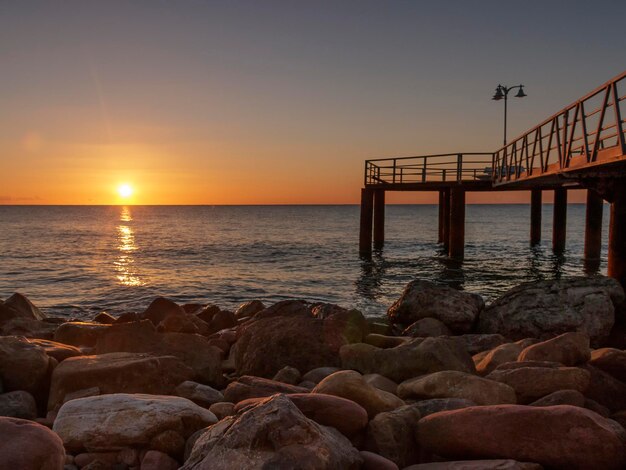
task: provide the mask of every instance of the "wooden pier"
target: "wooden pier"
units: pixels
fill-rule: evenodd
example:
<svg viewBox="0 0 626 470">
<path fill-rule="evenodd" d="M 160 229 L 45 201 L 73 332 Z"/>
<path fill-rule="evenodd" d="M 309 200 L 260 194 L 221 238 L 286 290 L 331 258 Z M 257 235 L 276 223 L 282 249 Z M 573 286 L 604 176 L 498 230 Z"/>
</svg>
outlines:
<svg viewBox="0 0 626 470">
<path fill-rule="evenodd" d="M 359 250 L 362 256 L 371 256 L 372 248 L 381 250 L 384 244 L 385 196 L 386 191 L 437 191 L 439 195 L 438 238 L 452 258 L 464 257 L 465 207 L 466 193 L 474 191 L 530 191 L 530 245 L 540 243 L 542 193 L 546 191 L 554 191 L 552 245 L 554 252 L 562 252 L 566 245 L 567 190 L 587 189 L 584 257 L 586 270 L 597 271 L 601 251 L 603 202 L 611 203 L 609 236 L 608 275 L 618 279 L 626 288 L 626 140 L 625 127 L 626 71 L 549 118 L 495 152 L 442 154 L 367 160 L 365 164 L 364 185 L 362 189 Z"/>
</svg>

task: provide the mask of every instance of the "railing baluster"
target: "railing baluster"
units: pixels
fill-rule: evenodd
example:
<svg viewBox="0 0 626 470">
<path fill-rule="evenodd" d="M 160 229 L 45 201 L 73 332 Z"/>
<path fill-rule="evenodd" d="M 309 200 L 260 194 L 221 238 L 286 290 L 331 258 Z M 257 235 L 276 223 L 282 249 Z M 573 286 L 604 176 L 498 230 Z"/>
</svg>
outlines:
<svg viewBox="0 0 626 470">
<path fill-rule="evenodd" d="M 616 82 L 613 82 L 611 86 L 613 93 L 613 100 L 614 112 L 616 124 L 616 129 L 618 136 L 617 142 L 621 149 L 622 154 L 626 153 L 626 144 L 624 136 L 622 121 L 621 116 L 619 96 L 618 94 Z"/>
<path fill-rule="evenodd" d="M 427 157 L 424 157 L 423 161 L 422 176 L 422 182 L 426 182 L 427 161 Z"/>
<path fill-rule="evenodd" d="M 396 182 L 396 167 L 397 161 L 394 157 L 393 162 L 393 174 L 392 178 L 394 185 Z"/>
</svg>

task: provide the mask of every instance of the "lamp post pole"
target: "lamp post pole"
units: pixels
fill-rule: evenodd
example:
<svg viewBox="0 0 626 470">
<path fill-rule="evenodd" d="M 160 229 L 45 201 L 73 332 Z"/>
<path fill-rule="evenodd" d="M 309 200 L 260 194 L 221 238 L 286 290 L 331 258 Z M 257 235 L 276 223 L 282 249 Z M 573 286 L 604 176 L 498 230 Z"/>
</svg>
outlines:
<svg viewBox="0 0 626 470">
<path fill-rule="evenodd" d="M 504 98 L 504 146 L 508 145 L 507 144 L 507 109 L 508 95 L 511 90 L 515 89 L 519 89 L 519 90 L 515 97 L 521 98 L 527 96 L 523 90 L 523 85 L 513 86 L 511 87 L 503 86 L 499 84 L 496 89 L 496 93 L 494 95 L 492 99 L 498 101 Z"/>
</svg>

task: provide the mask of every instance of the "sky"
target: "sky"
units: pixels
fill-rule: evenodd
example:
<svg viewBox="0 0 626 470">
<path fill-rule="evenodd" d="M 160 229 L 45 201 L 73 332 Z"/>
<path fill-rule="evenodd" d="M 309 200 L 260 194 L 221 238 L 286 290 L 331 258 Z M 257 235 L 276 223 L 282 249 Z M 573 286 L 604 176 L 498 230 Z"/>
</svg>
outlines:
<svg viewBox="0 0 626 470">
<path fill-rule="evenodd" d="M 0 176 L 0 204 L 317 204 L 347 204 L 359 202 L 365 159 L 437 153 L 492 152 L 502 144 L 503 105 L 490 99 L 497 85 L 525 85 L 526 99 L 509 99 L 509 139 L 515 137 L 624 70 L 626 2 L 622 0 L 497 2 L 493 1 L 387 1 L 349 0 L 336 1 L 80 0 L 56 1 L 0 0 Z M 468 202 L 528 202 L 528 193 L 469 194 Z M 397 193 L 388 195 L 388 203 L 428 203 L 437 201 L 433 193 Z M 133 195 L 123 202 L 116 190 L 123 183 L 133 187 Z M 584 201 L 584 193 L 576 192 L 569 201 Z"/>
</svg>

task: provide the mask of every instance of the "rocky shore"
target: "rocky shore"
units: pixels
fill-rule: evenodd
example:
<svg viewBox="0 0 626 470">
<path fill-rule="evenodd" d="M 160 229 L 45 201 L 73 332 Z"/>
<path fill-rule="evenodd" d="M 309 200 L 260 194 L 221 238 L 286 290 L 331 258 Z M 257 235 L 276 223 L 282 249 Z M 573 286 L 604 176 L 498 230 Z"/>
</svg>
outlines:
<svg viewBox="0 0 626 470">
<path fill-rule="evenodd" d="M 518 286 L 486 306 L 480 296 L 423 281 L 412 281 L 382 319 L 366 319 L 358 310 L 291 299 L 268 306 L 259 301 L 246 302 L 233 312 L 215 305 L 179 304 L 157 297 L 143 312 L 127 312 L 116 318 L 103 312 L 89 322 L 47 317 L 23 295 L 15 294 L 0 303 L 0 468 L 57 470 L 284 469 L 448 470 L 457 469 L 626 469 L 626 303 L 623 288 L 613 279 L 599 277 L 537 282 Z"/>
</svg>

